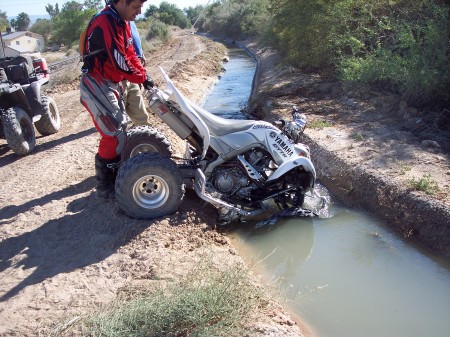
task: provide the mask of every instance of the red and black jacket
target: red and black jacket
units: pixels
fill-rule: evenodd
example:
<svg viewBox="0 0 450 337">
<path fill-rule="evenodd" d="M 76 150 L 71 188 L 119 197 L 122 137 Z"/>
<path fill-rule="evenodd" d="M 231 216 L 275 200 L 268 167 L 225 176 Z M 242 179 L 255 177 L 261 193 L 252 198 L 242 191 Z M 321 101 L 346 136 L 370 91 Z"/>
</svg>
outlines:
<svg viewBox="0 0 450 337">
<path fill-rule="evenodd" d="M 133 83 L 141 83 L 145 81 L 146 77 L 146 72 L 139 60 L 134 49 L 129 23 L 122 19 L 118 14 L 114 7 L 110 5 L 94 16 L 89 25 L 86 32 L 86 38 L 84 42 L 83 55 L 84 64 L 82 68 L 84 72 L 88 72 L 92 77 L 100 79 L 104 78 L 113 82 L 117 83 L 125 79 Z"/>
</svg>

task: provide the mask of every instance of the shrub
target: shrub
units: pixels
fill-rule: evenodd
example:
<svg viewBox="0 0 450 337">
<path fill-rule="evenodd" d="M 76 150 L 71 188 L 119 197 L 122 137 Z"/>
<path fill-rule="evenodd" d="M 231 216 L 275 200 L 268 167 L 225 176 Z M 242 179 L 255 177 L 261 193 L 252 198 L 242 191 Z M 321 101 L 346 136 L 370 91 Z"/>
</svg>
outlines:
<svg viewBox="0 0 450 337">
<path fill-rule="evenodd" d="M 335 48 L 336 62 L 338 75 L 343 81 L 369 83 L 399 94 L 409 103 L 416 106 L 428 103 L 435 98 L 447 100 L 448 96 L 447 90 L 449 86 L 449 71 L 447 49 L 448 32 L 447 27 L 447 11 L 445 7 L 437 5 L 434 1 L 426 0 L 415 0 L 413 1 L 396 1 L 392 2 L 382 1 L 370 4 L 358 1 L 341 1 L 336 7 L 333 20 L 336 24 L 333 29 L 332 38 Z M 336 23 L 345 22 L 344 26 Z"/>
<path fill-rule="evenodd" d="M 89 335 L 100 336 L 137 336 L 141 337 L 152 336 L 242 336 L 244 332 L 244 325 L 260 298 L 259 291 L 250 283 L 247 271 L 242 267 L 229 267 L 220 272 L 208 266 L 201 266 L 190 273 L 187 278 L 179 283 L 169 283 L 165 287 L 161 286 L 153 291 L 144 291 L 130 292 L 117 301 L 109 308 L 90 317 L 86 324 Z"/>
<path fill-rule="evenodd" d="M 171 34 L 169 26 L 168 26 L 162 22 L 157 20 L 152 20 L 151 24 L 146 36 L 146 40 L 149 40 L 157 38 L 158 39 L 165 43 L 169 42 L 171 39 Z"/>
<path fill-rule="evenodd" d="M 326 67 L 332 64 L 332 51 L 330 41 L 330 17 L 328 12 L 332 4 L 310 0 L 305 0 L 300 2 L 296 0 L 287 0 L 280 2 L 273 0 L 271 2 L 271 9 L 274 15 L 270 28 L 272 35 L 277 37 L 277 43 L 286 56 L 288 62 L 297 67 L 312 69 L 317 69 L 322 67 Z"/>
<path fill-rule="evenodd" d="M 337 0 L 331 1 L 299 0 L 287 0 L 281 1 L 271 0 L 271 9 L 274 14 L 269 28 L 272 34 L 277 40 L 275 44 L 285 56 L 289 63 L 302 68 L 319 70 L 344 81 L 369 84 L 401 95 L 411 105 L 419 106 L 438 100 L 445 104 L 450 98 L 450 56 L 448 44 L 449 30 L 448 19 L 448 6 L 433 0 Z"/>
<path fill-rule="evenodd" d="M 436 182 L 432 179 L 430 174 L 424 174 L 419 180 L 413 179 L 409 181 L 409 185 L 413 190 L 422 191 L 429 195 L 433 195 L 434 194 L 440 190 Z"/>
<path fill-rule="evenodd" d="M 220 2 L 216 2 L 209 6 L 207 8 L 203 15 L 204 19 L 196 24 L 203 31 L 207 31 L 217 36 L 223 36 L 236 39 L 251 36 L 261 35 L 268 23 L 269 13 L 268 14 L 269 0 L 228 0 Z"/>
<path fill-rule="evenodd" d="M 153 20 L 151 19 L 139 19 L 141 20 L 136 20 L 135 23 L 138 29 L 143 30 L 148 30 L 150 27 Z"/>
</svg>

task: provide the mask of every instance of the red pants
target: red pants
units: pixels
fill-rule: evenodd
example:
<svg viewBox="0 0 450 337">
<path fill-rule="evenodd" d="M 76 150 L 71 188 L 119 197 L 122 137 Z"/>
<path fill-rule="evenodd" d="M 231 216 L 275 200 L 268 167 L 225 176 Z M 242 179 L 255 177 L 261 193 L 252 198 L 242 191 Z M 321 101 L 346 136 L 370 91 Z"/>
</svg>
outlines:
<svg viewBox="0 0 450 337">
<path fill-rule="evenodd" d="M 82 74 L 80 85 L 80 101 L 89 112 L 93 120 L 95 126 L 101 136 L 98 151 L 99 156 L 104 159 L 115 159 L 120 155 L 126 141 L 126 125 L 129 120 L 125 112 L 121 96 L 121 89 L 119 83 L 115 83 L 104 79 L 99 80 L 93 78 L 88 74 Z"/>
</svg>

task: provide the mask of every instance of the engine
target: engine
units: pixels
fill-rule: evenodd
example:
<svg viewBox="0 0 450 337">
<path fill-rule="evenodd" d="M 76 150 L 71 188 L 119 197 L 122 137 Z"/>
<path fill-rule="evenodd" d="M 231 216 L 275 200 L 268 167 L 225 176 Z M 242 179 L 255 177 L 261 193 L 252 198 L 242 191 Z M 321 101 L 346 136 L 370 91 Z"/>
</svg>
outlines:
<svg viewBox="0 0 450 337">
<path fill-rule="evenodd" d="M 274 169 L 274 165 L 267 153 L 260 149 L 252 149 L 239 159 L 239 158 L 228 162 L 216 168 L 213 173 L 211 181 L 216 190 L 230 197 L 233 196 L 242 199 L 248 198 L 253 190 L 259 189 L 264 183 L 267 178 L 268 172 Z"/>
<path fill-rule="evenodd" d="M 233 165 L 233 167 L 227 168 L 223 168 L 217 169 L 214 173 L 213 185 L 217 190 L 226 195 L 232 195 L 237 193 L 241 189 L 245 187 L 249 186 L 250 182 L 247 178 L 245 174 L 238 167 Z"/>
</svg>

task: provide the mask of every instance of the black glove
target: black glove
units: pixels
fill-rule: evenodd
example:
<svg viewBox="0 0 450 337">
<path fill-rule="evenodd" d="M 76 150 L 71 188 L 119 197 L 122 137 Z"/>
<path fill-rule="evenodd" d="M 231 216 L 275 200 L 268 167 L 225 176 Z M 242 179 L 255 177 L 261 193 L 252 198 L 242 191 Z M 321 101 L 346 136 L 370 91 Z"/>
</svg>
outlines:
<svg viewBox="0 0 450 337">
<path fill-rule="evenodd" d="M 152 79 L 147 75 L 146 74 L 146 79 L 142 84 L 145 89 L 149 90 L 154 87 L 154 83 Z"/>
</svg>

